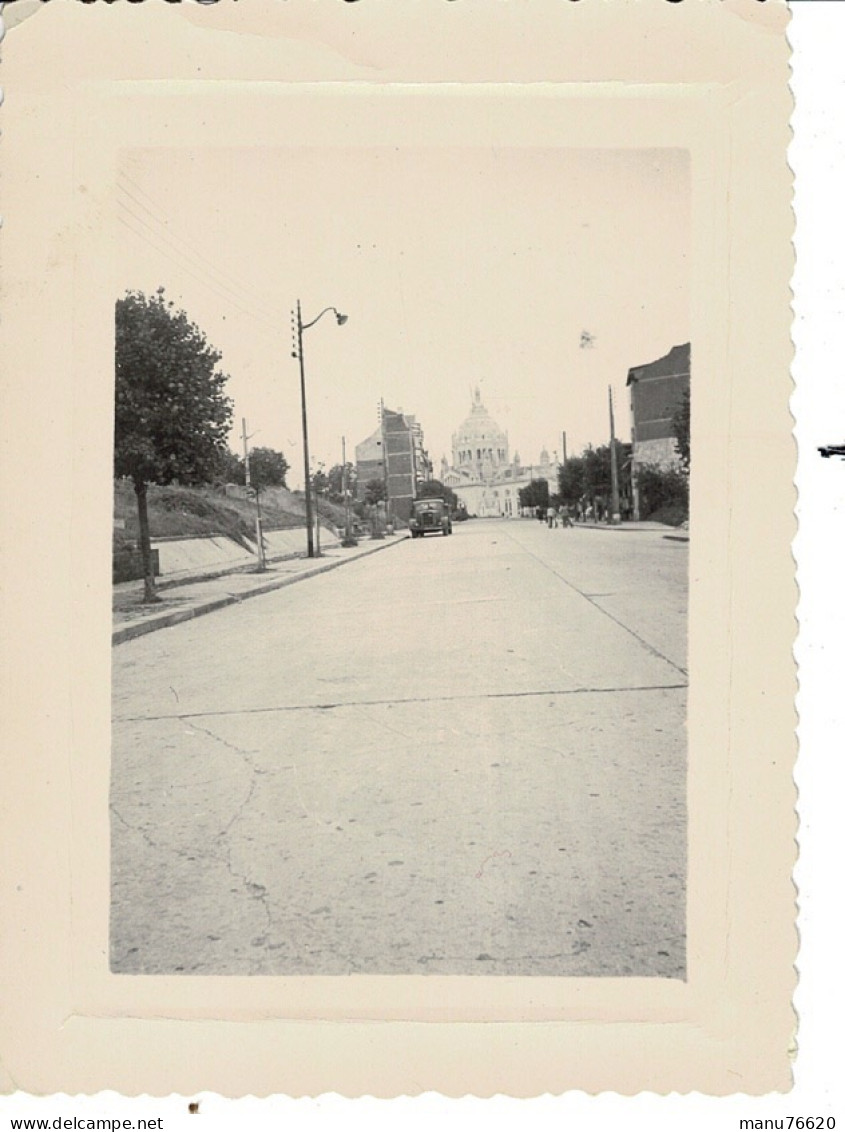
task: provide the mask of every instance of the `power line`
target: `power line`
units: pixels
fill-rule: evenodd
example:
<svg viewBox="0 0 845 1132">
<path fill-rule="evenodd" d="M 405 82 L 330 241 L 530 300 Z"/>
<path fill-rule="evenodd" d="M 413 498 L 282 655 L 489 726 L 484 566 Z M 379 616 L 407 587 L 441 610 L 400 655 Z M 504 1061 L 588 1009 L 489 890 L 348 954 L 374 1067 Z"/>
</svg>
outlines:
<svg viewBox="0 0 845 1132">
<path fill-rule="evenodd" d="M 228 305 L 237 309 L 275 332 L 279 328 L 256 312 L 241 305 L 230 295 L 224 294 L 210 279 L 198 274 L 183 262 L 173 258 L 165 249 L 151 240 L 131 224 L 127 222 L 126 217 L 118 216 L 119 221 L 129 230 L 145 243 L 152 247 L 160 254 L 180 270 L 205 287 Z M 137 222 L 138 218 L 129 211 L 129 215 Z"/>
<path fill-rule="evenodd" d="M 141 196 L 145 198 L 153 208 L 148 207 L 123 185 L 118 186 L 119 190 L 131 199 L 165 230 L 168 238 L 182 245 L 197 259 L 209 268 L 225 282 L 233 282 L 239 291 L 250 293 L 253 300 L 260 306 L 264 306 L 264 298 L 248 284 L 233 273 L 228 274 L 220 269 L 218 265 L 196 249 L 191 243 L 171 228 L 170 220 L 164 215 L 165 211 L 147 192 L 128 177 L 124 172 L 119 175 Z"/>
<path fill-rule="evenodd" d="M 179 269 L 204 286 L 225 302 L 274 332 L 278 334 L 278 325 L 271 322 L 255 311 L 241 305 L 230 296 L 223 293 L 213 281 L 198 274 L 187 265 L 175 259 L 163 248 L 150 239 L 128 222 L 127 217 L 118 215 L 118 220 L 137 237 L 152 247 L 160 254 Z M 127 208 L 127 214 L 137 223 L 143 225 L 143 221 Z M 161 240 L 161 236 L 145 225 L 157 240 Z"/>
<path fill-rule="evenodd" d="M 150 224 L 141 216 L 136 213 L 125 201 L 117 199 L 118 208 L 123 210 L 138 224 L 154 237 L 159 243 L 153 246 L 174 263 L 183 266 L 190 265 L 196 271 L 200 272 L 204 279 L 216 288 L 218 295 L 221 291 L 226 291 L 231 298 L 237 300 L 250 300 L 250 296 L 244 295 L 241 289 L 222 281 L 210 272 L 199 262 L 193 262 L 186 258 L 184 251 L 167 239 L 166 235 Z M 274 318 L 269 309 L 261 308 L 260 313 L 271 319 Z M 175 259 L 167 254 L 160 245 L 174 253 L 180 258 Z"/>
<path fill-rule="evenodd" d="M 272 309 L 258 292 L 236 276 L 226 272 L 171 228 L 170 222 L 162 213 L 163 211 L 143 189 L 128 178 L 125 174 L 121 174 L 125 181 L 137 192 L 138 197 L 124 185 L 118 185 L 118 189 L 153 220 L 163 230 L 157 233 L 159 237 L 180 254 L 188 254 L 196 261 L 195 265 L 199 270 L 208 271 L 219 285 L 249 299 L 269 317 L 275 317 Z M 145 198 L 153 207 L 148 207 L 138 196 Z"/>
</svg>

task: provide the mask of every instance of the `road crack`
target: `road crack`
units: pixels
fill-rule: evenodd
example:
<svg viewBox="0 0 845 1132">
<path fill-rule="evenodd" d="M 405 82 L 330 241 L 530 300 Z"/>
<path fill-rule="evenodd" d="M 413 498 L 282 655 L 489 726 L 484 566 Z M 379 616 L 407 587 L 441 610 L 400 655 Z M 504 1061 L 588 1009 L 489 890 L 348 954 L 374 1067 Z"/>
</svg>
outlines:
<svg viewBox="0 0 845 1132">
<path fill-rule="evenodd" d="M 149 835 L 143 827 L 134 825 L 128 821 L 119 811 L 112 802 L 109 806 L 110 812 L 120 821 L 125 828 L 141 836 L 144 841 L 152 848 L 157 849 L 165 848 L 154 841 Z M 172 851 L 178 854 L 177 850 Z"/>
<path fill-rule="evenodd" d="M 199 724 L 194 724 L 195 729 L 202 732 L 227 748 L 241 755 L 250 765 L 254 769 L 253 757 L 257 752 L 253 750 L 246 750 L 232 743 L 213 732 L 210 729 Z"/>
<path fill-rule="evenodd" d="M 258 776 L 264 772 L 256 765 L 254 756 L 257 752 L 253 750 L 246 750 L 216 734 L 209 728 L 193 722 L 192 727 L 240 755 L 250 772 L 250 779 L 248 789 L 229 820 L 216 836 L 215 841 L 222 850 L 222 856 L 216 858 L 224 865 L 231 877 L 242 885 L 250 898 L 260 903 L 266 916 L 266 928 L 269 933 L 274 926 L 272 913 L 268 901 L 268 891 L 265 885 L 261 884 L 250 878 L 248 874 L 236 871 L 232 861 L 233 847 L 229 838 L 230 831 L 243 817 L 244 813 L 252 801 L 258 785 Z"/>
<path fill-rule="evenodd" d="M 248 716 L 264 714 L 325 711 L 369 707 L 468 702 L 546 697 L 561 697 L 623 693 L 641 693 L 686 690 L 689 684 L 685 682 L 642 685 L 589 686 L 562 689 L 551 688 L 521 691 L 493 692 L 478 692 L 342 701 L 308 704 L 267 705 L 253 708 L 231 708 L 115 718 L 115 723 L 149 723 L 170 720 L 191 721 L 202 718 L 214 718 L 243 715 Z"/>
<path fill-rule="evenodd" d="M 268 893 L 265 886 L 254 881 L 247 874 L 236 871 L 232 861 L 233 848 L 229 839 L 230 831 L 242 817 L 253 799 L 258 785 L 258 777 L 262 772 L 255 762 L 254 756 L 255 752 L 246 750 L 221 737 L 208 728 L 194 722 L 192 726 L 198 731 L 238 754 L 242 758 L 250 773 L 249 785 L 242 800 L 236 807 L 230 818 L 214 837 L 213 843 L 209 846 L 190 848 L 177 848 L 157 842 L 142 826 L 134 825 L 126 819 L 114 804 L 110 804 L 110 810 L 125 828 L 140 835 L 147 845 L 158 852 L 166 852 L 186 860 L 194 860 L 204 856 L 224 867 L 233 879 L 242 885 L 251 900 L 256 900 L 262 905 L 266 918 L 268 931 L 273 929 L 273 917 L 268 902 Z"/>
</svg>

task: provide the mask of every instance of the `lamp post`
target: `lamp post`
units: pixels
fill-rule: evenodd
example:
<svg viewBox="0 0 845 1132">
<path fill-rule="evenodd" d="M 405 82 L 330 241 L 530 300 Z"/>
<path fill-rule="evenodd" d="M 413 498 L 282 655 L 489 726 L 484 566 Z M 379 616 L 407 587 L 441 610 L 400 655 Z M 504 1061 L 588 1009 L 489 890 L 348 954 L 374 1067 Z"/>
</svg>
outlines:
<svg viewBox="0 0 845 1132">
<path fill-rule="evenodd" d="M 292 314 L 292 328 L 295 342 L 292 357 L 299 359 L 304 471 L 304 485 L 306 512 L 307 542 L 307 556 L 311 558 L 315 557 L 313 526 L 314 513 L 311 496 L 311 484 L 307 418 L 305 372 L 303 346 L 303 332 L 313 326 L 328 312 L 333 312 L 339 327 L 347 321 L 347 316 L 343 315 L 334 307 L 326 307 L 313 319 L 306 323 L 302 322 L 300 300 L 297 301 L 295 310 Z"/>
</svg>

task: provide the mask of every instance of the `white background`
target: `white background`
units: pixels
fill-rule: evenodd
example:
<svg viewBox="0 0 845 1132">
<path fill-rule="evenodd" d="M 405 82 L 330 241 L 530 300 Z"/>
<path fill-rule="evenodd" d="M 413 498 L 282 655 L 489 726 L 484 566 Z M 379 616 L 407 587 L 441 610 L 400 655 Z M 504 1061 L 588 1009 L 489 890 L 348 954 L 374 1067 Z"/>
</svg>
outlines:
<svg viewBox="0 0 845 1132">
<path fill-rule="evenodd" d="M 843 765 L 845 751 L 845 460 L 822 460 L 816 452 L 820 444 L 845 444 L 845 246 L 842 204 L 845 199 L 845 0 L 793 0 L 790 38 L 794 49 L 795 139 L 788 155 L 795 174 L 796 229 L 794 411 L 796 419 L 800 530 L 794 546 L 799 569 L 801 634 L 796 650 L 801 672 L 798 784 L 800 792 L 800 862 L 795 874 L 799 890 L 800 986 L 794 1003 L 800 1020 L 794 1089 L 788 1094 L 757 1098 L 568 1096 L 517 1102 L 509 1099 L 448 1101 L 434 1096 L 388 1102 L 326 1098 L 315 1101 L 223 1101 L 211 1094 L 195 1098 L 130 1100 L 105 1093 L 92 1099 L 10 1097 L 0 1100 L 0 1119 L 8 1129 L 10 1117 L 162 1117 L 162 1127 L 170 1132 L 184 1128 L 320 1130 L 327 1129 L 427 1129 L 435 1125 L 444 1132 L 468 1127 L 540 1129 L 739 1129 L 739 1118 L 776 1118 L 833 1116 L 845 1132 L 845 1091 L 842 1084 L 842 957 L 845 951 L 842 927 Z M 187 1099 L 200 1100 L 200 1117 L 188 1116 Z"/>
</svg>

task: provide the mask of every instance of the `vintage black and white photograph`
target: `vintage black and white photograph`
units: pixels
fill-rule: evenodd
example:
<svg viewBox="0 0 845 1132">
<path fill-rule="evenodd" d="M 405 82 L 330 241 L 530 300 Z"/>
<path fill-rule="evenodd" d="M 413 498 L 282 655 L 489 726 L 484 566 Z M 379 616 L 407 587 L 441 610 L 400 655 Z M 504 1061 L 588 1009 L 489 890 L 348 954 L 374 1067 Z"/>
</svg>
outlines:
<svg viewBox="0 0 845 1132">
<path fill-rule="evenodd" d="M 804 939 L 796 929 L 796 885 L 812 873 L 797 823 L 793 437 L 789 277 L 794 267 L 787 7 L 784 0 L 522 5 L 235 4 L 44 4 L 26 0 L 5 9 L 2 208 L 5 509 L 3 641 L 10 734 L 6 812 L 5 1067 L 10 1087 L 69 1097 L 136 1096 L 144 1121 L 213 1110 L 213 1097 L 584 1098 L 760 1097 L 791 1088 Z M 808 440 L 818 475 L 836 472 L 834 429 Z M 806 371 L 811 382 L 835 354 L 826 348 Z"/>
<path fill-rule="evenodd" d="M 686 977 L 686 728 L 691 352 L 689 317 L 689 155 L 681 149 L 379 148 L 125 150 L 116 178 L 113 686 L 110 965 L 115 974 L 651 976 L 682 981 Z"/>
</svg>

